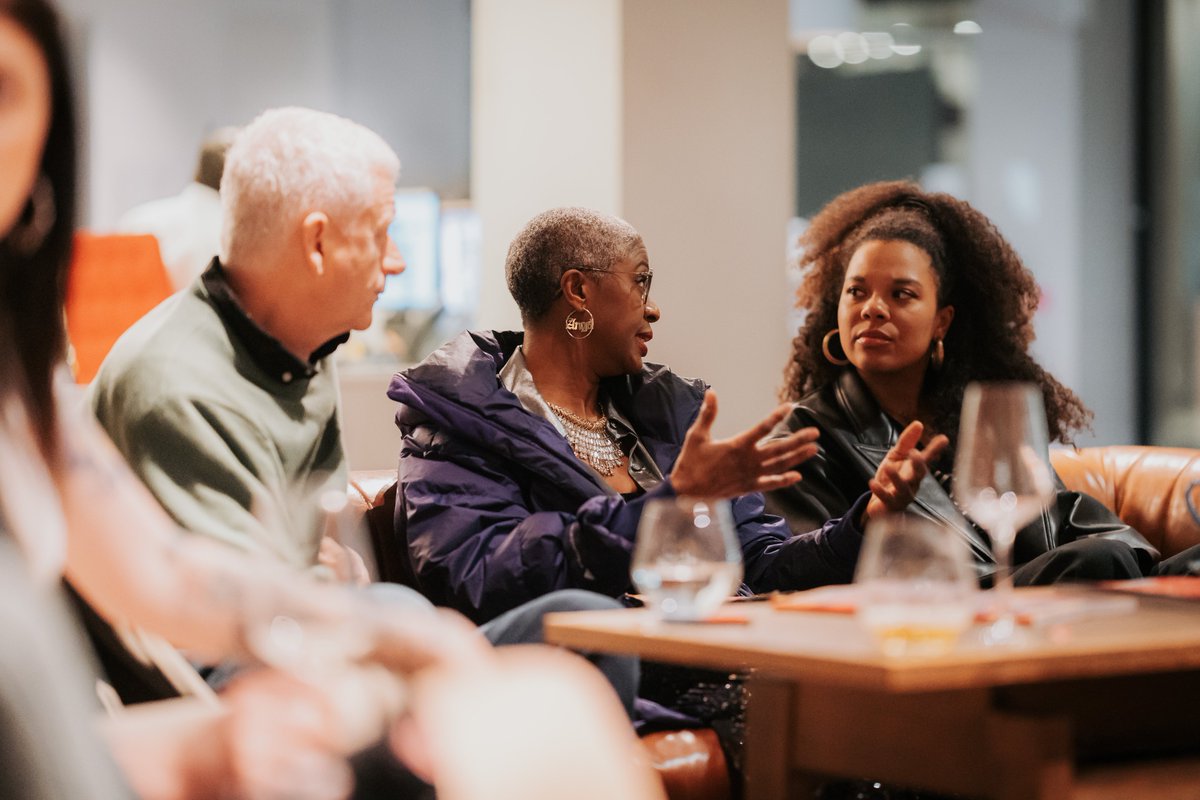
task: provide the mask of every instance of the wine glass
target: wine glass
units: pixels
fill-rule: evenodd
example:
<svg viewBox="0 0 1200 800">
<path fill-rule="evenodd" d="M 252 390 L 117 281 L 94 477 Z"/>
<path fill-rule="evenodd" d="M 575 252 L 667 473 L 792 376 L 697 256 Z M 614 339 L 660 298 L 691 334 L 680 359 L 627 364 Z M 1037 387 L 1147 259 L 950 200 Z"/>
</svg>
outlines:
<svg viewBox="0 0 1200 800">
<path fill-rule="evenodd" d="M 352 615 L 352 599 L 350 594 L 330 595 L 327 601 L 340 607 L 305 608 L 301 615 L 280 606 L 275 594 L 265 589 L 243 595 L 243 613 L 246 641 L 253 655 L 268 665 L 287 671 L 301 679 L 319 686 L 347 666 L 356 662 L 369 650 L 370 641 L 360 626 L 344 624 Z M 327 538 L 341 545 L 356 538 L 353 510 L 348 506 L 345 480 L 332 473 L 319 473 L 295 484 L 257 493 L 253 498 L 252 510 L 262 529 L 264 537 L 281 551 L 302 554 L 310 567 L 309 571 L 327 582 L 340 582 L 353 586 L 352 580 L 323 565 L 311 567 Z M 281 571 L 293 569 L 298 565 L 280 566 Z"/>
<path fill-rule="evenodd" d="M 728 501 L 678 497 L 649 501 L 641 516 L 631 567 L 633 583 L 647 598 L 647 605 L 657 611 L 666 621 L 698 621 L 707 618 L 732 594 L 742 579 L 742 559 Z"/>
<path fill-rule="evenodd" d="M 938 655 L 948 651 L 973 621 L 978 587 L 971 555 L 964 541 L 944 526 L 926 518 L 911 514 L 891 514 L 872 519 L 868 524 L 854 579 L 862 591 L 857 613 L 861 623 L 875 635 L 885 655 L 893 657 Z"/>
<path fill-rule="evenodd" d="M 375 642 L 368 628 L 355 622 L 363 601 L 388 602 L 393 598 L 364 586 L 348 574 L 343 576 L 324 565 L 309 568 L 327 583 L 341 582 L 346 591 L 323 593 L 320 603 L 297 604 L 294 598 L 282 598 L 274 587 L 297 580 L 294 565 L 266 563 L 261 570 L 276 572 L 275 580 L 265 580 L 242 594 L 243 637 L 250 654 L 263 664 L 286 673 L 321 693 L 329 707 L 337 710 L 333 721 L 338 739 L 356 748 L 368 745 L 404 707 L 407 695 L 404 683 L 381 666 L 364 662 Z M 340 546 L 363 538 L 357 528 L 363 521 L 348 502 L 345 478 L 335 473 L 323 473 L 269 493 L 264 490 L 253 498 L 253 510 L 269 542 L 291 541 L 296 550 L 315 559 L 325 538 Z M 410 608 L 397 606 L 397 613 L 411 612 Z"/>
<path fill-rule="evenodd" d="M 1043 395 L 1033 383 L 1005 383 L 972 383 L 965 390 L 954 470 L 953 495 L 960 507 L 989 535 L 996 564 L 994 587 L 997 618 L 986 638 L 996 642 L 1013 638 L 1016 630 L 1012 606 L 1012 549 L 1017 532 L 1040 514 L 1053 498 L 1055 485 L 1048 459 L 1047 431 Z"/>
</svg>

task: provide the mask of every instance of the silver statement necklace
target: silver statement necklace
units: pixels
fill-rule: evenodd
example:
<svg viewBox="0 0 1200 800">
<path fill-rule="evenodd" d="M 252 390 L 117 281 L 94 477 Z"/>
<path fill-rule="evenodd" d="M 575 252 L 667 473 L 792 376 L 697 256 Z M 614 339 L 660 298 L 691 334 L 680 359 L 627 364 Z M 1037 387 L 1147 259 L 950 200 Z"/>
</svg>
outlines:
<svg viewBox="0 0 1200 800">
<path fill-rule="evenodd" d="M 609 477 L 622 462 L 622 455 L 614 439 L 608 431 L 608 418 L 603 415 L 597 420 L 587 420 L 553 403 L 547 402 L 549 407 L 563 425 L 568 442 L 577 456 L 604 477 Z"/>
</svg>

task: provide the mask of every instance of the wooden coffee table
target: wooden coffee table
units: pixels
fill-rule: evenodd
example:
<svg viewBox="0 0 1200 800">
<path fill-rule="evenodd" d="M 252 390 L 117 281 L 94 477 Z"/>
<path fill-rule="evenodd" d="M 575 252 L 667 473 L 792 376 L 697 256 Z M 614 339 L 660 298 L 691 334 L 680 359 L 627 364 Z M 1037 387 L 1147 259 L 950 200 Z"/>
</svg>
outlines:
<svg viewBox="0 0 1200 800">
<path fill-rule="evenodd" d="M 747 799 L 809 797 L 815 784 L 832 777 L 868 778 L 920 789 L 993 798 L 1090 798 L 1111 797 L 1200 798 L 1200 603 L 1145 597 L 1131 613 L 1091 617 L 1039 629 L 1034 641 L 1021 648 L 987 647 L 970 635 L 949 655 L 922 660 L 884 658 L 852 615 L 778 610 L 767 603 L 728 604 L 722 613 L 745 616 L 744 624 L 665 624 L 644 610 L 552 614 L 546 618 L 546 640 L 580 650 L 631 654 L 662 662 L 750 672 L 745 779 Z"/>
</svg>

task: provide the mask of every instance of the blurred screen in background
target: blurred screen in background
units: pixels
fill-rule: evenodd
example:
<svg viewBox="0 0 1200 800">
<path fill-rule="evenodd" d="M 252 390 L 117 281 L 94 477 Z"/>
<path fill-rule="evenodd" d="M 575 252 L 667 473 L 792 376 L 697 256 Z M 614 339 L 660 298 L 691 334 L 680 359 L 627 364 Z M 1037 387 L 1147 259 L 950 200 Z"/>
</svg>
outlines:
<svg viewBox="0 0 1200 800">
<path fill-rule="evenodd" d="M 385 289 L 377 301 L 377 311 L 398 311 L 412 309 L 435 309 L 441 306 L 441 274 L 440 255 L 441 233 L 441 205 L 439 196 L 430 189 L 401 189 L 395 195 L 395 218 L 388 233 L 396 243 L 407 265 L 405 272 L 387 278 Z"/>
</svg>

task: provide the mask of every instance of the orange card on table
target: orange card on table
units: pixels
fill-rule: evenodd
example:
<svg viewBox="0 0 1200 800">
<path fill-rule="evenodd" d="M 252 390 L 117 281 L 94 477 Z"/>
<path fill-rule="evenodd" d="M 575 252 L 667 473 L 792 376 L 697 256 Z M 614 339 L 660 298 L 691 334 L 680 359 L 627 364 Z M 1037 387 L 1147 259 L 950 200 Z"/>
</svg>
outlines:
<svg viewBox="0 0 1200 800">
<path fill-rule="evenodd" d="M 774 595 L 771 599 L 773 608 L 780 610 L 854 614 L 858 607 L 862 596 L 862 588 L 851 584 L 827 586 L 805 591 Z"/>
</svg>

